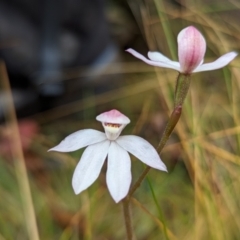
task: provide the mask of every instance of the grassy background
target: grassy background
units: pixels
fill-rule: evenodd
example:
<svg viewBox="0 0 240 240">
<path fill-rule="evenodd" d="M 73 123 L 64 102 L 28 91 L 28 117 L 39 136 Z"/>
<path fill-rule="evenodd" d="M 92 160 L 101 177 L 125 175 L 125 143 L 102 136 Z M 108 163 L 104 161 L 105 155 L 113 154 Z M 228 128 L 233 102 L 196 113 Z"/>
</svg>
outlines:
<svg viewBox="0 0 240 240">
<path fill-rule="evenodd" d="M 78 101 L 66 104 L 32 117 L 39 123 L 41 129 L 32 142 L 30 149 L 24 153 L 32 197 L 32 203 L 24 198 L 26 187 L 23 182 L 21 167 L 13 161 L 14 157 L 2 156 L 0 161 L 0 239 L 31 239 L 28 229 L 33 230 L 29 224 L 29 214 L 36 219 L 40 239 L 48 240 L 53 239 L 85 239 L 103 240 L 108 239 L 126 239 L 121 204 L 115 204 L 111 198 L 106 187 L 105 178 L 106 165 L 103 169 L 99 178 L 88 190 L 77 196 L 74 195 L 71 185 L 72 173 L 84 149 L 68 154 L 48 152 L 46 150 L 56 145 L 67 135 L 80 129 L 87 128 L 102 129 L 101 124 L 95 121 L 95 116 L 103 111 L 115 108 L 121 111 L 131 119 L 131 122 L 122 133 L 140 135 L 156 146 L 161 136 L 169 114 L 173 107 L 173 92 L 177 73 L 172 70 L 156 68 L 148 66 L 122 51 L 122 61 L 110 64 L 102 74 L 103 78 L 116 79 L 106 84 L 114 87 L 107 91 L 95 93 L 96 85 L 85 89 Z M 134 195 L 131 205 L 135 239 L 143 239 L 225 240 L 238 240 L 240 235 L 240 156 L 240 120 L 239 116 L 240 86 L 240 73 L 238 57 L 229 66 L 219 70 L 194 74 L 189 92 L 183 108 L 183 114 L 167 145 L 160 156 L 170 170 L 168 174 L 154 170 L 149 173 L 148 177 Z M 109 18 L 115 20 L 113 16 L 120 16 L 119 31 L 124 31 L 124 24 L 128 26 L 128 21 L 136 27 L 130 46 L 145 54 L 148 50 L 157 50 L 177 61 L 177 47 L 176 38 L 181 29 L 190 25 L 196 26 L 206 38 L 207 44 L 206 62 L 210 62 L 228 51 L 239 50 L 240 27 L 239 22 L 240 5 L 238 1 L 184 1 L 174 2 L 157 0 L 141 1 L 132 0 L 126 2 L 135 20 L 129 20 L 125 15 L 120 1 L 109 3 L 108 14 Z M 140 162 L 132 157 L 132 165 L 133 183 L 145 168 Z M 34 215 L 28 210 L 34 207 Z"/>
</svg>

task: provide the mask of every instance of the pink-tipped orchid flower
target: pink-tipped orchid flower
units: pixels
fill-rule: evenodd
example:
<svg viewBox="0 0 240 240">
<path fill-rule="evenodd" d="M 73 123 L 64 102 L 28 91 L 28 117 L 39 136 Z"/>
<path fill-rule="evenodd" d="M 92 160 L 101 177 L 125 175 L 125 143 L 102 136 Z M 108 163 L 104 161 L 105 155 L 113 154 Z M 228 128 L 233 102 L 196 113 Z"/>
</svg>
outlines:
<svg viewBox="0 0 240 240">
<path fill-rule="evenodd" d="M 130 53 L 134 56 L 140 59 L 146 63 L 153 66 L 169 68 L 176 70 L 181 73 L 186 75 L 190 75 L 192 73 L 213 70 L 221 68 L 225 66 L 237 56 L 237 52 L 230 52 L 222 56 L 215 61 L 211 63 L 207 63 L 203 64 L 203 61 L 206 49 L 206 42 L 204 38 L 200 32 L 193 26 L 189 26 L 181 31 L 178 35 L 177 39 L 178 45 L 178 54 L 179 62 L 173 61 L 169 59 L 160 53 L 158 52 L 148 52 L 149 59 L 145 58 L 145 57 L 132 49 L 125 50 Z"/>
<path fill-rule="evenodd" d="M 70 152 L 88 146 L 85 150 L 73 174 L 72 185 L 75 192 L 77 194 L 88 188 L 98 177 L 106 157 L 108 157 L 106 179 L 107 185 L 110 193 L 115 202 L 118 202 L 126 196 L 129 190 L 132 178 L 131 173 L 131 161 L 128 152 L 132 154 L 146 164 L 153 168 L 164 171 L 167 171 L 166 167 L 160 158 L 157 152 L 152 145 L 142 138 L 133 135 L 123 136 L 119 136 L 124 127 L 130 122 L 129 118 L 116 110 L 112 110 L 98 115 L 96 119 L 101 122 L 105 130 L 105 133 L 96 130 L 90 129 L 81 130 L 74 133 L 65 138 L 60 144 L 50 149 L 49 151 Z"/>
</svg>

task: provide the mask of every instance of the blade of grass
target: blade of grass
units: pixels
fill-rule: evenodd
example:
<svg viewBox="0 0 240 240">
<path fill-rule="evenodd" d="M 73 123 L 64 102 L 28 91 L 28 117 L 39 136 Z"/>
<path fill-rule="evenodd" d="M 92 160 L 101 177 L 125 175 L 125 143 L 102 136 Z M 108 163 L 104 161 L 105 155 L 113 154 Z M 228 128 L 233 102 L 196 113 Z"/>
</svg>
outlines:
<svg viewBox="0 0 240 240">
<path fill-rule="evenodd" d="M 28 233 L 29 240 L 39 240 L 39 236 L 36 218 L 31 192 L 28 176 L 21 144 L 17 120 L 14 106 L 12 94 L 11 93 L 11 89 L 5 65 L 4 62 L 0 62 L 0 73 L 1 81 L 4 91 L 9 94 L 6 96 L 8 97 L 7 102 L 8 106 L 6 116 L 8 123 L 13 131 L 11 138 L 12 142 L 12 150 L 14 161 L 16 173 L 18 180 L 20 192 L 21 192 L 23 208 L 25 216 L 25 220 Z"/>
<path fill-rule="evenodd" d="M 132 197 L 130 199 L 133 204 L 135 205 L 147 214 L 151 219 L 155 221 L 155 222 L 161 230 L 162 232 L 164 228 L 164 224 L 156 217 L 147 210 L 139 201 Z M 167 234 L 169 238 L 169 240 L 176 240 L 178 239 L 167 227 L 166 232 L 167 230 Z"/>
<path fill-rule="evenodd" d="M 160 206 L 158 202 L 153 188 L 150 180 L 148 176 L 147 179 L 147 180 L 152 196 L 158 211 L 159 217 L 159 218 L 163 224 L 163 229 L 164 235 L 166 240 L 169 240 L 167 232 L 167 229 L 165 219 L 162 211 Z"/>
</svg>

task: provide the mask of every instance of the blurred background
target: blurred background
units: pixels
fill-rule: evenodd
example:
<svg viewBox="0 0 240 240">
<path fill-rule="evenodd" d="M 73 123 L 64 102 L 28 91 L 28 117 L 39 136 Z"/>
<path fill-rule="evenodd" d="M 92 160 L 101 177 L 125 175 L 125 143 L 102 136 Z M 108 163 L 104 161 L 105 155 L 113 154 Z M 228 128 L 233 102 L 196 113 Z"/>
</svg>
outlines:
<svg viewBox="0 0 240 240">
<path fill-rule="evenodd" d="M 140 61 L 124 51 L 130 47 L 138 51 L 146 56 L 148 51 L 158 51 L 177 61 L 177 35 L 183 28 L 192 25 L 199 29 L 205 37 L 207 44 L 205 62 L 210 62 L 230 51 L 239 51 L 240 33 L 240 3 L 236 0 L 224 1 L 160 0 L 53 0 L 0 0 L 0 134 L 0 240 L 51 239 L 115 240 L 126 238 L 121 204 L 115 204 L 108 192 L 105 181 L 106 164 L 104 166 L 99 178 L 89 189 L 76 196 L 71 188 L 71 180 L 74 169 L 84 149 L 68 154 L 46 151 L 72 132 L 86 128 L 91 128 L 103 131 L 100 123 L 95 120 L 96 116 L 102 112 L 116 108 L 132 120 L 122 134 L 135 134 L 143 137 L 156 147 L 160 139 L 169 116 L 173 108 L 173 97 L 177 72 L 169 69 L 155 68 Z M 240 235 L 240 218 L 238 213 L 240 209 L 240 117 L 239 113 L 240 95 L 240 78 L 239 59 L 237 58 L 225 68 L 209 72 L 196 73 L 192 77 L 191 87 L 184 105 L 182 117 L 162 153 L 161 157 L 168 168 L 168 174 L 152 169 L 147 178 L 135 193 L 131 202 L 134 233 L 135 239 L 141 240 L 170 239 L 199 240 L 206 239 L 213 240 L 238 240 Z M 132 156 L 132 166 L 133 182 L 137 180 L 145 167 Z"/>
</svg>

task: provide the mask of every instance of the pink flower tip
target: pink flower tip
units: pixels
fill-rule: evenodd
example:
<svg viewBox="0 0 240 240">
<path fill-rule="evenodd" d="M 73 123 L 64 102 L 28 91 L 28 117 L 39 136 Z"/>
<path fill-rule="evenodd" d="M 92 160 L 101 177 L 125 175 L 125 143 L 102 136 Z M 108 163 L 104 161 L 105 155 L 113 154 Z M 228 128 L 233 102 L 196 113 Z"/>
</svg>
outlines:
<svg viewBox="0 0 240 240">
<path fill-rule="evenodd" d="M 130 119 L 120 112 L 118 110 L 114 109 L 109 111 L 108 111 L 101 114 L 96 117 L 96 121 L 97 120 L 104 123 L 123 124 L 125 124 L 123 125 L 130 123 Z"/>
<path fill-rule="evenodd" d="M 177 62 L 171 60 L 162 54 L 158 52 L 148 52 L 149 59 L 132 49 L 127 49 L 126 52 L 128 52 L 137 58 L 152 66 L 169 68 L 176 70 L 181 73 L 187 75 L 198 72 L 214 70 L 221 68 L 225 66 L 231 62 L 238 54 L 235 52 L 230 52 L 223 55 L 213 62 L 209 63 L 203 64 L 204 57 L 206 50 L 206 42 L 202 34 L 194 26 L 190 26 L 185 28 L 179 33 L 177 38 L 178 46 L 178 57 L 179 61 Z"/>
<path fill-rule="evenodd" d="M 206 49 L 206 42 L 204 38 L 200 32 L 194 27 L 193 26 L 189 26 L 181 31 L 178 36 L 178 54 L 181 70 L 181 72 L 188 74 L 190 73 L 195 69 L 201 64 L 202 64 Z"/>
</svg>

